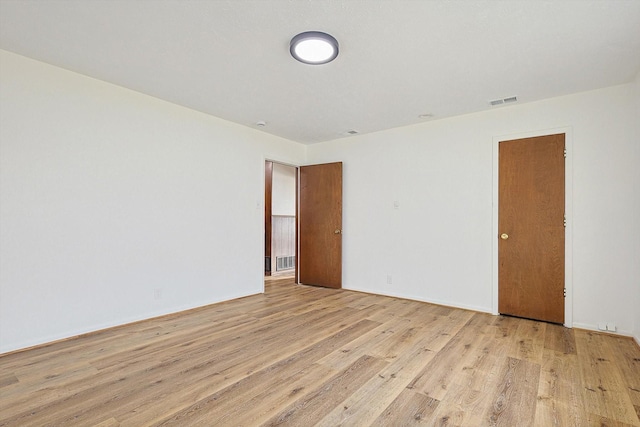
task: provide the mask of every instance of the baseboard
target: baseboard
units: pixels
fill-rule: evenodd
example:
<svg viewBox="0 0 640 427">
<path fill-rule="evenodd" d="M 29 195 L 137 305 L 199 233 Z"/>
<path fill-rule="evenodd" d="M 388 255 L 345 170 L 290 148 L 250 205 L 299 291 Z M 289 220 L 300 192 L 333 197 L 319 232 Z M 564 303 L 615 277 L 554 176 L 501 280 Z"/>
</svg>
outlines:
<svg viewBox="0 0 640 427">
<path fill-rule="evenodd" d="M 466 310 L 484 313 L 493 314 L 489 308 L 460 304 L 455 304 L 449 301 L 444 301 L 420 298 L 415 296 L 411 296 L 400 294 L 394 294 L 377 291 L 365 290 L 356 288 L 344 287 L 343 289 L 351 291 L 364 293 L 373 295 L 377 295 L 408 300 L 415 301 L 437 305 L 446 307 Z"/>
<path fill-rule="evenodd" d="M 21 343 L 14 347 L 0 350 L 0 357 L 35 349 L 46 347 L 57 343 L 64 342 L 80 338 L 86 336 L 126 327 L 140 323 L 183 315 L 187 313 L 205 309 L 212 305 L 243 298 L 262 293 L 258 292 L 259 293 L 241 294 L 224 299 L 207 302 L 201 305 L 177 307 L 164 312 L 150 314 L 141 318 L 123 319 L 116 323 L 111 324 L 93 325 L 85 330 L 79 330 L 70 332 L 56 336 L 44 337 L 34 342 Z"/>
<path fill-rule="evenodd" d="M 595 325 L 574 322 L 572 327 L 579 329 L 597 332 L 599 333 L 630 338 L 633 338 L 638 344 L 638 338 L 633 335 L 630 331 L 621 330 L 615 331 L 605 331 L 601 330 Z"/>
</svg>

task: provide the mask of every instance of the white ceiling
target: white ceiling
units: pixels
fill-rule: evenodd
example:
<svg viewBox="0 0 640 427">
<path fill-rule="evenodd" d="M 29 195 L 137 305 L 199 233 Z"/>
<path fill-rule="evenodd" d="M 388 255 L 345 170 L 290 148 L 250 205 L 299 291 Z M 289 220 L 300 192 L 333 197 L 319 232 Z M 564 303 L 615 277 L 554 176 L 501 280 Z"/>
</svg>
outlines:
<svg viewBox="0 0 640 427">
<path fill-rule="evenodd" d="M 488 100 L 516 95 L 521 103 L 629 82 L 640 72 L 640 0 L 580 0 L 530 1 L 284 0 L 0 0 L 0 48 L 100 79 L 253 128 L 258 121 L 267 121 L 264 131 L 306 144 L 341 138 L 349 129 L 365 133 L 421 122 L 419 114 L 434 114 L 431 120 L 489 109 Z M 288 54 L 289 41 L 295 34 L 311 30 L 327 31 L 339 40 L 341 53 L 333 63 L 317 66 L 299 64 Z"/>
</svg>

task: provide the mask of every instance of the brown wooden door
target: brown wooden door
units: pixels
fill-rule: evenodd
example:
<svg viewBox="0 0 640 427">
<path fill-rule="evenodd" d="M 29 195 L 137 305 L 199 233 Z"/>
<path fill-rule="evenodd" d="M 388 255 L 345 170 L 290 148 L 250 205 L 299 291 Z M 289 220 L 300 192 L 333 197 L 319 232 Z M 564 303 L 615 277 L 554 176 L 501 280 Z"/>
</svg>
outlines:
<svg viewBox="0 0 640 427">
<path fill-rule="evenodd" d="M 499 267 L 499 313 L 564 324 L 564 264 L 565 243 L 564 214 L 565 191 L 564 177 L 565 164 L 564 160 L 565 134 L 545 136 L 499 142 L 499 243 L 498 247 Z"/>
<path fill-rule="evenodd" d="M 304 284 L 315 285 L 333 288 L 341 288 L 342 278 L 342 162 L 305 166 L 299 168 L 299 265 L 299 282 Z"/>
</svg>

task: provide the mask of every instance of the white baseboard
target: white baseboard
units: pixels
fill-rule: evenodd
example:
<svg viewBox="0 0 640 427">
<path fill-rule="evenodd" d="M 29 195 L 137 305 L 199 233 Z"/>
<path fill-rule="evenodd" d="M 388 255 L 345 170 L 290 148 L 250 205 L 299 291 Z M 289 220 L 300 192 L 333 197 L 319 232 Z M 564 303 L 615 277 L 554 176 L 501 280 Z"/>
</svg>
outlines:
<svg viewBox="0 0 640 427">
<path fill-rule="evenodd" d="M 390 293 L 366 289 L 362 289 L 351 287 L 343 287 L 343 289 L 352 291 L 361 292 L 374 295 L 378 295 L 409 300 L 433 304 L 452 308 L 456 308 L 478 312 L 484 313 L 493 314 L 490 308 L 463 304 L 459 304 L 449 301 L 445 301 L 434 299 L 426 299 L 418 297 L 414 295 L 407 295 L 400 293 Z"/>
<path fill-rule="evenodd" d="M 597 325 L 578 323 L 580 322 L 574 322 L 572 327 L 587 330 L 616 335 L 627 337 L 633 337 L 638 343 L 638 337 L 636 337 L 629 331 L 621 330 L 615 331 L 605 331 L 598 329 Z"/>
</svg>

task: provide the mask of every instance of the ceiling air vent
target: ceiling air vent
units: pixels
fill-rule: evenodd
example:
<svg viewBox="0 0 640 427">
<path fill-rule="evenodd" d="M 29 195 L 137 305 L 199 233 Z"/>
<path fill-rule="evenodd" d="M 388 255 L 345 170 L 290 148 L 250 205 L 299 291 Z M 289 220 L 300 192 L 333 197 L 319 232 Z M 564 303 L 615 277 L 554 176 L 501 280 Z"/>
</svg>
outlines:
<svg viewBox="0 0 640 427">
<path fill-rule="evenodd" d="M 512 97 L 507 97 L 505 98 L 492 100 L 488 102 L 491 106 L 494 106 L 509 103 L 517 102 L 517 97 L 515 96 L 510 96 Z"/>
</svg>

